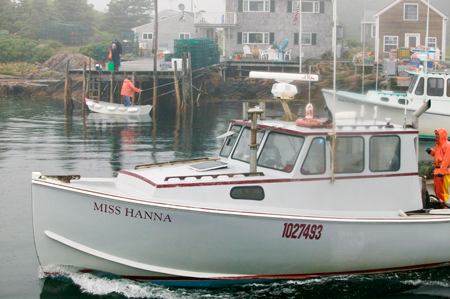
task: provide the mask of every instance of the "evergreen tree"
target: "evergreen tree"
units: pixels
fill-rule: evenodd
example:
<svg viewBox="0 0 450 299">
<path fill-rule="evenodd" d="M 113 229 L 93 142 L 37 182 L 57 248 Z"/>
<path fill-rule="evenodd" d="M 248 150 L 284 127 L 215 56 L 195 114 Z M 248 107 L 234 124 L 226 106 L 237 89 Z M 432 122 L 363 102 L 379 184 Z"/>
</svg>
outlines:
<svg viewBox="0 0 450 299">
<path fill-rule="evenodd" d="M 130 31 L 130 29 L 150 22 L 152 18 L 151 15 L 154 8 L 154 0 L 112 0 L 108 5 L 108 10 L 105 19 L 104 28 L 112 33 L 119 34 Z"/>
<path fill-rule="evenodd" d="M 15 10 L 16 5 L 10 0 L 0 0 L 0 29 L 3 30 L 7 30 L 12 34 L 18 30 L 18 29 L 14 24 L 16 20 L 16 8 Z"/>
<path fill-rule="evenodd" d="M 60 20 L 59 23 L 72 24 L 79 24 L 91 27 L 94 22 L 93 10 L 93 5 L 88 4 L 87 0 L 54 0 L 54 4 Z"/>
<path fill-rule="evenodd" d="M 48 21 L 56 21 L 55 12 L 52 0 L 19 0 L 17 10 L 17 20 L 14 25 L 20 28 L 19 33 L 21 36 L 33 39 L 39 39 L 43 28 L 44 23 Z"/>
</svg>

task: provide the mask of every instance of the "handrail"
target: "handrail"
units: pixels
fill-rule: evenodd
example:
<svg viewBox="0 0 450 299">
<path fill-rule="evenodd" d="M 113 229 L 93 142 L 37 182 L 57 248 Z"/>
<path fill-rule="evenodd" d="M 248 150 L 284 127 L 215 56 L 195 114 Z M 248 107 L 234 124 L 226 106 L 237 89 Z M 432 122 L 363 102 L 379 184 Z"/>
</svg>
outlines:
<svg viewBox="0 0 450 299">
<path fill-rule="evenodd" d="M 214 159 L 206 158 L 197 158 L 199 159 L 194 159 L 178 161 L 171 161 L 159 163 L 149 164 L 139 165 L 135 166 L 136 171 L 138 169 L 139 169 L 155 167 L 159 167 L 169 165 L 184 164 L 188 163 L 197 162 L 212 161 L 219 160 L 219 158 L 212 158 Z"/>
<path fill-rule="evenodd" d="M 184 179 L 193 177 L 197 179 L 201 179 L 203 177 L 211 177 L 215 179 L 219 177 L 220 176 L 227 176 L 231 178 L 237 175 L 242 175 L 246 177 L 253 176 L 264 176 L 264 173 L 262 172 L 256 172 L 254 173 L 249 172 L 245 173 L 234 173 L 208 174 L 197 175 L 183 176 L 175 176 L 167 177 L 163 180 L 166 181 L 176 178 L 174 179 L 186 180 Z"/>
</svg>

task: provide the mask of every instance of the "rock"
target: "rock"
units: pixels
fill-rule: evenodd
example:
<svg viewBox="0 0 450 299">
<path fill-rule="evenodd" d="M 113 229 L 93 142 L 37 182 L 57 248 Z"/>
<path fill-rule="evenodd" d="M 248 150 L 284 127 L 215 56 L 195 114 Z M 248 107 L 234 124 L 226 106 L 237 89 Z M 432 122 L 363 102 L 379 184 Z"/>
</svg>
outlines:
<svg viewBox="0 0 450 299">
<path fill-rule="evenodd" d="M 89 57 L 85 56 L 81 54 L 73 54 L 69 52 L 62 52 L 49 58 L 42 66 L 51 70 L 60 71 L 65 71 L 67 64 L 69 60 L 69 69 L 81 69 L 84 67 L 84 63 L 86 63 L 88 69 L 89 67 Z M 91 60 L 91 68 L 95 69 L 95 61 Z"/>
</svg>

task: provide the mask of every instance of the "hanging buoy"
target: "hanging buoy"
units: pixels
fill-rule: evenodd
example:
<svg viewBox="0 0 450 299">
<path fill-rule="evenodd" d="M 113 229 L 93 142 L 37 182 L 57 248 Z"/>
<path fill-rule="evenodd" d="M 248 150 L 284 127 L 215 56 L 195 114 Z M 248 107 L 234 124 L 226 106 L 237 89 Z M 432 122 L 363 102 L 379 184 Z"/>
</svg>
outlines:
<svg viewBox="0 0 450 299">
<path fill-rule="evenodd" d="M 305 118 L 310 119 L 314 118 L 313 117 L 313 107 L 311 103 L 308 103 L 306 107 L 306 113 Z"/>
</svg>

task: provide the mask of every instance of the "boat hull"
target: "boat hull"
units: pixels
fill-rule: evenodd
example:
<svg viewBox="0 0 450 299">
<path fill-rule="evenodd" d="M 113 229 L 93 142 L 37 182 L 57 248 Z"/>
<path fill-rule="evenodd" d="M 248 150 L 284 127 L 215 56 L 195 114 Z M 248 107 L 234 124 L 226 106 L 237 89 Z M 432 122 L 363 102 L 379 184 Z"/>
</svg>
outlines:
<svg viewBox="0 0 450 299">
<path fill-rule="evenodd" d="M 122 104 L 111 103 L 107 102 L 97 101 L 86 99 L 86 104 L 89 110 L 96 113 L 115 115 L 148 115 L 152 109 L 152 105 L 135 105 L 128 107 L 126 107 Z"/>
<path fill-rule="evenodd" d="M 441 249 L 450 247 L 450 239 L 442 237 L 443 232 L 450 230 L 450 216 L 362 218 L 307 216 L 245 212 L 229 209 L 202 209 L 159 201 L 150 202 L 145 200 L 33 181 L 32 187 L 33 225 L 36 248 L 40 263 L 46 273 L 51 271 L 53 265 L 68 265 L 80 270 L 98 270 L 134 279 L 175 285 L 196 286 L 274 279 L 297 279 L 318 276 L 396 271 L 447 265 L 450 260 L 449 251 Z"/>
<path fill-rule="evenodd" d="M 327 105 L 333 113 L 355 111 L 360 118 L 362 102 L 364 105 L 365 120 L 374 118 L 374 107 L 377 107 L 377 120 L 391 119 L 391 123 L 405 124 L 405 109 L 404 105 L 397 104 L 399 99 L 408 99 L 409 103 L 406 112 L 406 124 L 409 125 L 412 123 L 412 115 L 424 102 L 420 100 L 410 100 L 405 93 L 385 92 L 381 92 L 369 91 L 367 95 L 363 95 L 350 92 L 336 91 L 336 102 L 333 104 L 333 90 L 322 90 Z M 420 117 L 419 130 L 419 137 L 426 138 L 435 139 L 434 129 L 438 128 L 443 128 L 450 132 L 450 124 L 449 119 L 450 113 L 443 105 L 442 101 L 432 101 L 431 108 Z M 387 102 L 380 100 L 383 97 Z"/>
</svg>

